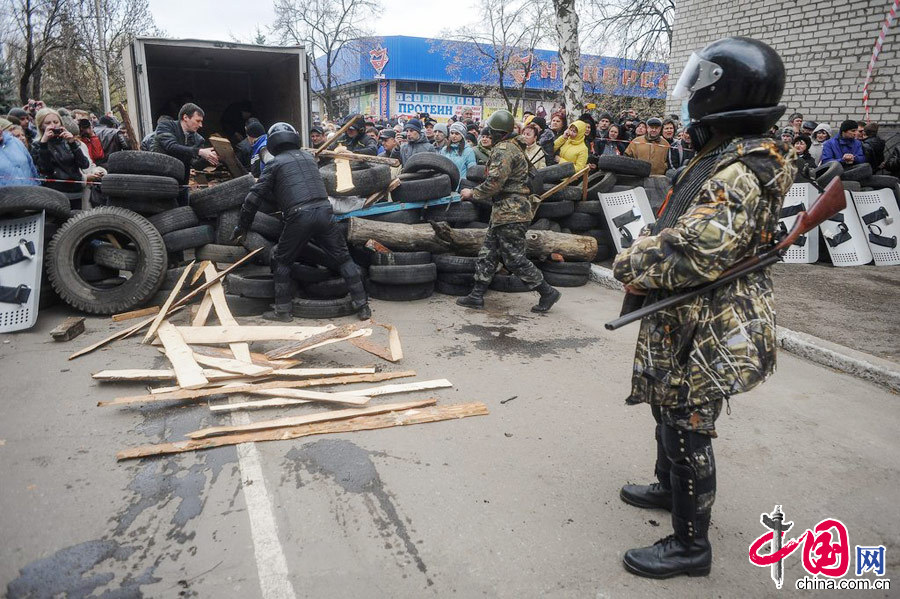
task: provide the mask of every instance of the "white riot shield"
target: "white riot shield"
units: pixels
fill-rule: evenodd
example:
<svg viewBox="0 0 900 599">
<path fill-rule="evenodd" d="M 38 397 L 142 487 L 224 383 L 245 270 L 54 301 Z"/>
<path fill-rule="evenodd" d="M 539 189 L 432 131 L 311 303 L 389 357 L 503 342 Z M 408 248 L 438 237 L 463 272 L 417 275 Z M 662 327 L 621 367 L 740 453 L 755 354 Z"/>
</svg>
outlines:
<svg viewBox="0 0 900 599">
<path fill-rule="evenodd" d="M 846 203 L 846 208 L 820 225 L 821 230 L 834 267 L 867 265 L 873 258 L 859 217 L 850 192 L 845 191 Z"/>
<path fill-rule="evenodd" d="M 603 193 L 599 195 L 612 238 L 616 247 L 617 253 L 630 246 L 634 239 L 645 225 L 655 222 L 655 217 L 646 193 L 642 187 L 637 187 L 633 189 L 611 193 Z"/>
<path fill-rule="evenodd" d="M 898 238 L 900 238 L 900 210 L 891 188 L 871 191 L 850 192 L 854 202 L 870 249 L 876 265 L 881 266 L 895 265 L 900 264 L 900 251 L 898 251 Z"/>
<path fill-rule="evenodd" d="M 794 183 L 784 198 L 779 226 L 785 234 L 792 229 L 799 213 L 808 210 L 819 195 L 811 183 Z M 819 227 L 802 236 L 785 251 L 784 258 L 784 263 L 796 263 L 809 264 L 817 262 L 819 257 Z"/>
<path fill-rule="evenodd" d="M 0 301 L 0 333 L 11 332 L 30 328 L 35 324 L 38 314 L 43 259 L 45 214 L 42 210 L 40 213 L 24 217 L 0 220 L 0 252 L 10 252 L 16 262 L 0 267 L 0 286 L 7 292 L 18 290 L 21 301 Z"/>
</svg>

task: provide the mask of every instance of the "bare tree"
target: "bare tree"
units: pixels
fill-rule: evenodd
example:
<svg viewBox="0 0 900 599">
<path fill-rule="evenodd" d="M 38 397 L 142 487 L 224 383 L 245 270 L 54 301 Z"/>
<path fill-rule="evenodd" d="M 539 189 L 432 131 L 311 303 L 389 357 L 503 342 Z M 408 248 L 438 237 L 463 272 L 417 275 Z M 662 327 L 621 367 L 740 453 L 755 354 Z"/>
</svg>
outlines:
<svg viewBox="0 0 900 599">
<path fill-rule="evenodd" d="M 471 69 L 485 73 L 480 82 L 468 83 L 464 86 L 474 93 L 484 96 L 499 96 L 514 115 L 522 101 L 523 91 L 539 63 L 534 56 L 534 49 L 549 36 L 547 15 L 549 6 L 546 0 L 521 0 L 510 2 L 502 0 L 479 0 L 477 24 L 458 30 L 444 32 L 445 41 L 435 45 L 433 51 L 441 52 L 447 59 L 447 73 L 461 81 L 463 69 Z"/>
<path fill-rule="evenodd" d="M 360 24 L 373 22 L 373 17 L 381 12 L 380 0 L 275 0 L 275 22 L 271 29 L 272 33 L 279 36 L 282 43 L 303 45 L 312 56 L 311 67 L 318 89 L 317 93 L 327 114 L 332 118 L 338 113 L 336 89 L 342 66 L 341 61 L 350 59 L 355 44 L 370 36 L 370 31 Z"/>
<path fill-rule="evenodd" d="M 563 93 L 566 112 L 570 119 L 581 112 L 584 102 L 584 88 L 580 68 L 579 19 L 576 11 L 575 0 L 552 0 L 556 17 L 555 22 L 560 58 L 563 68 Z"/>
<path fill-rule="evenodd" d="M 42 70 L 46 60 L 49 55 L 65 46 L 65 41 L 60 35 L 60 27 L 66 12 L 66 0 L 7 0 L 5 7 L 6 49 L 9 53 L 18 73 L 18 91 L 20 101 L 24 104 L 30 98 L 39 98 L 41 94 Z"/>
<path fill-rule="evenodd" d="M 634 59 L 640 63 L 656 60 L 666 62 L 671 49 L 676 0 L 588 0 L 594 16 L 593 25 L 586 33 L 586 39 L 601 40 L 607 51 L 613 52 L 618 56 Z"/>
</svg>

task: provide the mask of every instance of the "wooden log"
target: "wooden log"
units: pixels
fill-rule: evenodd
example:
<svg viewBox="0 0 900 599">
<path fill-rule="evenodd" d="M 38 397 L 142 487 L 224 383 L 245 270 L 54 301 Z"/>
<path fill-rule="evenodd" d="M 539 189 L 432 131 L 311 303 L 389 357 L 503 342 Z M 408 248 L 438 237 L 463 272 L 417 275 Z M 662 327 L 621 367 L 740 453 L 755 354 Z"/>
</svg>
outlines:
<svg viewBox="0 0 900 599">
<path fill-rule="evenodd" d="M 174 287 L 170 293 L 151 324 L 142 342 L 146 344 L 152 339 L 178 295 L 194 264 L 193 260 L 182 272 Z"/>
<path fill-rule="evenodd" d="M 226 138 L 216 135 L 210 135 L 209 141 L 222 161 L 228 169 L 233 178 L 237 178 L 246 175 L 247 171 L 235 156 L 233 147 L 230 141 Z"/>
<path fill-rule="evenodd" d="M 260 341 L 301 341 L 307 338 L 332 329 L 335 325 L 327 325 L 322 327 L 258 325 L 260 326 L 215 326 L 193 327 L 177 327 L 187 343 L 192 344 L 215 344 Z"/>
<path fill-rule="evenodd" d="M 184 389 L 197 389 L 208 384 L 208 380 L 203 374 L 203 370 L 193 358 L 193 354 L 175 327 L 167 321 L 163 321 L 158 330 L 159 337 L 163 344 L 167 356 L 171 362 L 176 374 L 176 379 L 180 387 Z"/>
<path fill-rule="evenodd" d="M 354 245 L 364 245 L 368 240 L 373 239 L 396 251 L 429 251 L 435 253 L 455 253 L 461 255 L 476 256 L 482 245 L 487 231 L 483 229 L 452 229 L 445 223 L 439 222 L 427 224 L 408 225 L 356 218 L 351 218 L 347 241 Z M 543 231 L 528 230 L 526 234 L 526 250 L 528 255 L 542 257 L 554 252 L 561 253 L 567 261 L 592 261 L 597 252 L 597 241 L 592 237 Z"/>
<path fill-rule="evenodd" d="M 76 337 L 85 331 L 84 321 L 85 323 L 85 317 L 68 317 L 61 323 L 51 330 L 50 334 L 54 341 L 68 341 Z"/>
<path fill-rule="evenodd" d="M 296 439 L 312 435 L 361 431 L 458 419 L 489 414 L 487 407 L 481 401 L 461 404 L 434 406 L 394 413 L 361 416 L 345 420 L 314 423 L 283 429 L 276 429 L 192 440 L 141 446 L 118 452 L 116 457 L 118 461 L 160 455 L 164 455 L 245 443 Z"/>
<path fill-rule="evenodd" d="M 159 306 L 151 306 L 148 307 L 123 313 L 112 315 L 111 319 L 115 322 L 118 322 L 144 316 L 151 316 L 157 314 L 160 308 Z"/>
<path fill-rule="evenodd" d="M 377 382 L 399 378 L 415 376 L 415 371 L 402 371 L 398 372 L 342 376 L 296 381 L 277 381 L 242 385 L 226 388 L 187 390 L 178 391 L 167 393 L 120 397 L 110 401 L 104 401 L 98 402 L 98 406 L 123 405 L 130 404 L 180 400 L 195 400 L 216 395 L 243 393 L 250 393 L 257 390 L 276 388 L 299 388 L 315 386 L 327 386 L 367 382 Z"/>
<path fill-rule="evenodd" d="M 399 160 L 382 156 L 375 156 L 351 153 L 347 151 L 341 152 L 329 150 L 322 150 L 318 156 L 333 157 L 340 157 L 351 161 L 366 162 L 387 165 L 393 167 L 399 167 L 401 164 Z M 302 148 L 308 151 L 315 151 L 310 148 Z"/>
<path fill-rule="evenodd" d="M 436 399 L 431 398 L 426 400 L 388 404 L 363 408 L 339 410 L 259 421 L 243 425 L 210 427 L 189 433 L 185 436 L 192 439 L 196 439 L 228 434 L 232 434 L 257 431 L 278 428 L 284 428 L 319 422 L 352 418 L 359 416 L 421 408 L 436 404 Z"/>
</svg>

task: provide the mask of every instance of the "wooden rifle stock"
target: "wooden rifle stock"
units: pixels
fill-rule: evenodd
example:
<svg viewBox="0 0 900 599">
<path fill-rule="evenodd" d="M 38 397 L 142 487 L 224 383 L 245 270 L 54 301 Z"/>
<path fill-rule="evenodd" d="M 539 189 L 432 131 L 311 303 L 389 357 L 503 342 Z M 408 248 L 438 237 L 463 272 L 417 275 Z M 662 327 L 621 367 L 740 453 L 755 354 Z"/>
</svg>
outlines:
<svg viewBox="0 0 900 599">
<path fill-rule="evenodd" d="M 845 208 L 846 200 L 841 180 L 835 177 L 826 187 L 823 192 L 807 211 L 799 213 L 792 229 L 775 247 L 743 261 L 722 273 L 719 278 L 705 285 L 673 295 L 652 304 L 641 307 L 605 324 L 606 330 L 614 330 L 658 311 L 681 303 L 712 291 L 746 275 L 769 266 L 779 261 L 786 250 L 802 235 L 807 233 Z"/>
</svg>

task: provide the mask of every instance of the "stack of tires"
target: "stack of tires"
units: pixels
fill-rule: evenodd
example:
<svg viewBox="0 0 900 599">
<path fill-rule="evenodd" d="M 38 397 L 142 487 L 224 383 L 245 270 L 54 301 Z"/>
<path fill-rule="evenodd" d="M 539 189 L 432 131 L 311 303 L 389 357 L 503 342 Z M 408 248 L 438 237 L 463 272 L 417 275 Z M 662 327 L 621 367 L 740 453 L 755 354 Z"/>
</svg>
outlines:
<svg viewBox="0 0 900 599">
<path fill-rule="evenodd" d="M 459 187 L 460 179 L 458 168 L 449 159 L 437 153 L 427 152 L 412 155 L 406 162 L 399 177 L 400 184 L 391 194 L 392 201 L 401 203 L 410 202 L 419 202 L 443 198 L 452 194 Z M 465 202 L 465 207 L 447 208 L 447 206 L 437 206 L 424 210 L 418 209 L 406 210 L 365 217 L 374 220 L 404 224 L 414 224 L 434 220 L 443 220 L 456 226 L 477 220 L 478 213 L 471 204 Z"/>
<path fill-rule="evenodd" d="M 440 254 L 433 257 L 437 273 L 435 285 L 435 291 L 446 295 L 457 296 L 469 295 L 474 285 L 474 278 L 476 257 L 455 256 L 448 254 Z"/>
<path fill-rule="evenodd" d="M 368 270 L 368 294 L 373 298 L 388 301 L 413 301 L 428 298 L 434 293 L 437 271 L 430 252 L 393 252 L 391 253 L 374 253 L 371 257 L 371 264 Z"/>
<path fill-rule="evenodd" d="M 191 191 L 190 204 L 200 220 L 209 227 L 202 239 L 203 243 L 195 245 L 195 257 L 200 260 L 209 260 L 216 263 L 233 263 L 246 255 L 250 251 L 259 247 L 265 248 L 254 260 L 257 264 L 269 265 L 271 257 L 271 250 L 278 238 L 282 227 L 280 219 L 259 211 L 250 230 L 241 244 L 235 244 L 231 239 L 234 228 L 239 222 L 241 206 L 254 182 L 252 175 L 245 176 Z M 197 237 L 194 242 L 202 241 Z"/>
<path fill-rule="evenodd" d="M 100 189 L 108 205 L 126 208 L 143 216 L 154 215 L 175 208 L 180 190 L 179 182 L 184 178 L 184 166 L 179 160 L 161 153 L 134 151 L 120 151 L 110 154 L 106 167 L 108 172 L 101 181 Z"/>
</svg>

